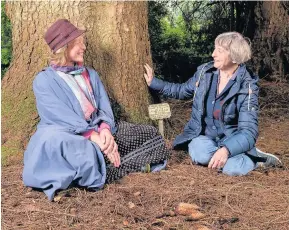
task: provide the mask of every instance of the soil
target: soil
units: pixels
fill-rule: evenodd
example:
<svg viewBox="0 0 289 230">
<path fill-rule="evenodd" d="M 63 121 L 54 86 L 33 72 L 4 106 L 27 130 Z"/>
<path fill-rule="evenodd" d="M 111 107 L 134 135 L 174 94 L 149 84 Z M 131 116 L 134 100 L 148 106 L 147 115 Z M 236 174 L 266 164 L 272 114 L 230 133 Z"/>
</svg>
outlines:
<svg viewBox="0 0 289 230">
<path fill-rule="evenodd" d="M 48 201 L 47 197 L 41 192 L 33 190 L 24 186 L 21 177 L 23 166 L 21 156 L 11 158 L 6 166 L 2 168 L 2 229 L 118 229 L 166 229 L 170 230 L 185 229 L 209 229 L 264 229 L 281 230 L 289 229 L 289 136 L 289 121 L 288 112 L 283 116 L 268 111 L 260 116 L 260 134 L 257 146 L 264 151 L 278 155 L 283 162 L 282 166 L 275 168 L 260 168 L 243 177 L 230 177 L 204 167 L 193 165 L 190 160 L 187 153 L 180 151 L 173 151 L 166 170 L 156 173 L 138 173 L 132 174 L 110 185 L 106 185 L 104 189 L 97 192 L 90 192 L 84 189 L 74 188 L 62 192 L 57 201 L 53 202 Z M 171 214 L 165 215 L 170 211 L 174 211 L 179 202 L 184 202 L 198 205 L 205 217 L 199 220 L 194 220 L 184 216 Z M 183 121 L 178 117 L 179 121 L 169 121 L 166 126 L 174 124 L 180 125 Z"/>
</svg>

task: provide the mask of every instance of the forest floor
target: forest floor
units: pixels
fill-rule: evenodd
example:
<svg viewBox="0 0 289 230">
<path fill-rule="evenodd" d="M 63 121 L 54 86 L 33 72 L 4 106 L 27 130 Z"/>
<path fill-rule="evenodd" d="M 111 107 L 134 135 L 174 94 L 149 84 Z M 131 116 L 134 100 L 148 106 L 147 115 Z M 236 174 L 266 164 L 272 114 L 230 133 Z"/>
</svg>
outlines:
<svg viewBox="0 0 289 230">
<path fill-rule="evenodd" d="M 204 167 L 193 165 L 185 152 L 179 151 L 173 151 L 166 170 L 156 173 L 136 173 L 129 175 L 97 192 L 89 192 L 83 189 L 73 188 L 62 193 L 62 197 L 58 201 L 50 202 L 42 192 L 35 191 L 24 186 L 21 177 L 23 166 L 21 156 L 11 158 L 6 166 L 2 168 L 2 229 L 119 229 L 137 229 L 141 230 L 150 229 L 178 230 L 185 229 L 206 229 L 202 225 L 212 230 L 223 229 L 261 229 L 284 230 L 289 228 L 289 115 L 287 109 L 274 108 L 269 106 L 262 111 L 260 118 L 260 133 L 257 145 L 261 150 L 275 154 L 282 160 L 283 165 L 277 168 L 258 169 L 243 177 L 230 177 Z M 166 123 L 166 127 L 171 126 L 169 137 L 175 135 L 179 128 L 174 131 L 173 126 L 180 127 L 186 120 L 182 116 L 188 117 L 191 111 L 189 107 L 182 106 L 178 103 L 172 103 L 173 118 Z M 167 216 L 168 211 L 173 211 L 180 202 L 192 203 L 200 206 L 200 211 L 206 215 L 203 219 L 195 221 L 186 216 L 176 215 L 172 212 Z"/>
</svg>

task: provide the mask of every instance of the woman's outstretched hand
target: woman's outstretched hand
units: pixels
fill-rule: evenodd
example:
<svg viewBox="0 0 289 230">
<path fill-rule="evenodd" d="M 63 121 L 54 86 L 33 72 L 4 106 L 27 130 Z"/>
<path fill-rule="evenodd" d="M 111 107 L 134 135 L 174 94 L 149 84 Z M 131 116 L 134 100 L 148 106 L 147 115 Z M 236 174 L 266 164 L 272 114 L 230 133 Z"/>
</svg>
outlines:
<svg viewBox="0 0 289 230">
<path fill-rule="evenodd" d="M 144 77 L 148 86 L 150 86 L 153 79 L 153 69 L 147 64 L 145 64 L 144 67 L 146 71 L 145 70 Z"/>
</svg>

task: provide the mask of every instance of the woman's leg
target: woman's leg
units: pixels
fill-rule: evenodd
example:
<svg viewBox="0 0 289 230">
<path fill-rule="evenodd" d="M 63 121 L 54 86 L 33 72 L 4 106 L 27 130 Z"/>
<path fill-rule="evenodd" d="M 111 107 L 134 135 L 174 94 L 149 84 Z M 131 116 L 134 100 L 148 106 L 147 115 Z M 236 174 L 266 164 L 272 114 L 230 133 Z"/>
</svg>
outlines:
<svg viewBox="0 0 289 230">
<path fill-rule="evenodd" d="M 118 145 L 118 149 L 121 157 L 121 166 L 118 168 L 112 167 L 108 164 L 107 171 L 107 184 L 126 175 L 132 172 L 142 171 L 142 169 L 149 165 L 150 171 L 160 170 L 166 165 L 166 161 L 169 157 L 170 153 L 166 147 L 164 140 L 155 127 L 147 125 L 133 124 L 126 122 L 122 121 L 118 123 L 118 130 L 115 135 L 115 140 Z"/>
<path fill-rule="evenodd" d="M 218 146 L 217 143 L 208 137 L 206 136 L 201 135 L 191 140 L 193 141 L 191 141 L 189 144 L 189 153 L 193 162 L 203 165 L 208 165 L 210 160 L 215 152 L 218 150 Z"/>
<path fill-rule="evenodd" d="M 103 156 L 99 148 L 83 137 L 79 135 L 75 135 L 52 127 L 38 130 L 31 139 L 25 153 L 23 177 L 24 183 L 27 186 L 41 189 L 45 192 L 49 199 L 52 200 L 56 191 L 69 188 L 67 187 L 73 182 L 74 182 L 81 186 L 86 186 L 97 189 L 102 188 L 105 182 L 105 174 L 106 170 Z"/>
<path fill-rule="evenodd" d="M 248 174 L 248 173 L 256 168 L 256 163 L 247 155 L 243 153 L 230 158 L 229 157 L 223 169 L 223 173 L 232 176 L 239 176 Z"/>
</svg>

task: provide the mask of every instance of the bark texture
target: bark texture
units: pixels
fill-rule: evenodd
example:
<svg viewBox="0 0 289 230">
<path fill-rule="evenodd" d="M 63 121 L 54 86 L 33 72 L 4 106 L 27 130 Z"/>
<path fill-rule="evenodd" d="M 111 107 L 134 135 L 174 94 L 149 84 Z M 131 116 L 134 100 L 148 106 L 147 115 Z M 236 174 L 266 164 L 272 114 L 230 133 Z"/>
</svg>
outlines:
<svg viewBox="0 0 289 230">
<path fill-rule="evenodd" d="M 113 102 L 119 106 L 127 120 L 135 122 L 147 122 L 147 107 L 149 103 L 149 94 L 143 78 L 143 63 L 151 63 L 151 58 L 147 18 L 147 2 L 112 2 L 68 1 L 16 1 L 6 3 L 6 12 L 12 23 L 13 61 L 2 81 L 2 150 L 8 154 L 21 151 L 25 148 L 28 140 L 35 129 L 38 119 L 32 87 L 32 82 L 36 74 L 44 68 L 48 63 L 50 51 L 43 38 L 45 31 L 52 23 L 61 18 L 67 18 L 78 27 L 86 29 L 87 45 L 87 51 L 85 57 L 85 65 L 92 67 L 98 72 Z"/>
<path fill-rule="evenodd" d="M 256 26 L 255 33 L 253 39 L 253 46 L 254 52 L 253 61 L 253 65 L 258 72 L 261 77 L 264 77 L 270 80 L 285 81 L 289 81 L 289 26 L 289 6 L 288 2 L 276 1 L 260 1 L 256 3 L 255 12 L 255 20 Z"/>
</svg>

